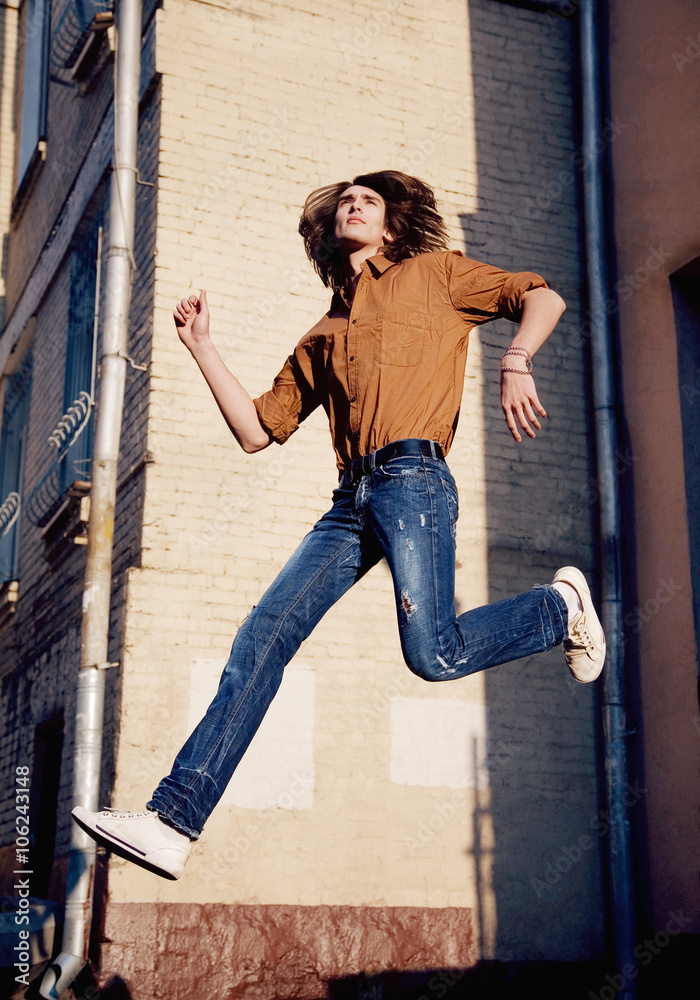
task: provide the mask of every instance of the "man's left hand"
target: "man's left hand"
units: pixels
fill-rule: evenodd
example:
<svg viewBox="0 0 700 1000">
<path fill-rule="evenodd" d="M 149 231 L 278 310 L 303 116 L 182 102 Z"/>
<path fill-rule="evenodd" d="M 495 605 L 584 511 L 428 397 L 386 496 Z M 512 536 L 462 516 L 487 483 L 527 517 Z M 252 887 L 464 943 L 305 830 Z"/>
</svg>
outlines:
<svg viewBox="0 0 700 1000">
<path fill-rule="evenodd" d="M 520 443 L 522 439 L 519 428 L 523 430 L 528 437 L 534 438 L 541 427 L 537 414 L 546 419 L 547 414 L 539 400 L 532 375 L 525 373 L 516 373 L 502 372 L 500 384 L 501 404 L 507 425 L 515 441 Z"/>
</svg>

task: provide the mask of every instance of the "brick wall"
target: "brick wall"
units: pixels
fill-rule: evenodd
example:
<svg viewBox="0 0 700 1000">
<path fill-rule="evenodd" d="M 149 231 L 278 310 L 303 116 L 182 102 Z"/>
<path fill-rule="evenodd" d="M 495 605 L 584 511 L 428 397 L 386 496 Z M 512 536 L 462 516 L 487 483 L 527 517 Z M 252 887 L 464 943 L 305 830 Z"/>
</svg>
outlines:
<svg viewBox="0 0 700 1000">
<path fill-rule="evenodd" d="M 532 269 L 542 274 L 568 303 L 556 332 L 536 356 L 536 386 L 548 416 L 537 439 L 516 446 L 503 423 L 497 393 L 497 367 L 512 325 L 502 321 L 481 328 L 483 379 L 483 440 L 489 596 L 492 600 L 549 580 L 560 565 L 575 564 L 595 578 L 594 522 L 598 492 L 591 448 L 592 431 L 583 284 L 579 151 L 576 114 L 576 35 L 572 22 L 483 0 L 471 0 L 470 13 L 474 76 L 479 194 L 477 211 L 461 218 L 467 247 L 508 267 Z M 496 896 L 498 953 L 503 956 L 521 955 L 524 913 L 528 913 L 528 956 L 543 956 L 536 942 L 546 940 L 565 909 L 567 932 L 578 936 L 581 957 L 602 948 L 603 928 L 590 920 L 601 908 L 600 814 L 595 686 L 580 686 L 562 672 L 559 650 L 520 664 L 500 666 L 484 676 L 490 738 L 501 750 L 491 784 L 490 808 L 494 830 L 493 878 Z M 462 473 L 469 482 L 468 452 Z"/>
<path fill-rule="evenodd" d="M 11 847 L 11 775 L 18 764 L 32 764 L 35 727 L 63 712 L 65 724 L 56 845 L 58 861 L 54 874 L 52 898 L 62 899 L 65 860 L 70 836 L 70 822 L 75 684 L 80 658 L 80 630 L 86 547 L 66 544 L 56 556 L 49 555 L 43 532 L 28 519 L 26 501 L 56 455 L 46 440 L 62 416 L 71 274 L 70 252 L 52 264 L 50 254 L 26 232 L 27 218 L 59 219 L 59 227 L 75 226 L 67 238 L 68 249 L 74 244 L 82 219 L 66 220 L 63 188 L 49 185 L 60 176 L 79 188 L 84 151 L 82 121 L 94 135 L 110 97 L 111 69 L 94 77 L 92 89 L 82 93 L 54 82 L 49 95 L 50 124 L 56 143 L 48 145 L 47 161 L 9 238 L 16 290 L 25 288 L 28 278 L 40 269 L 48 285 L 17 348 L 32 355 L 32 394 L 24 470 L 23 507 L 21 523 L 20 594 L 16 614 L 0 629 L 0 664 L 3 725 L 11 735 L 11 747 L 2 755 L 3 782 L 0 842 Z M 110 660 L 119 661 L 122 642 L 124 586 L 129 567 L 139 562 L 143 495 L 147 457 L 148 372 L 128 370 L 119 468 L 113 563 L 114 584 L 110 628 Z M 155 78 L 152 88 L 145 86 L 139 126 L 139 179 L 146 183 L 137 186 L 135 267 L 130 318 L 130 352 L 138 363 L 148 363 L 151 341 L 156 194 L 157 171 L 160 100 Z M 108 798 L 114 766 L 113 753 L 118 731 L 120 678 L 115 670 L 107 676 L 102 800 Z M 102 206 L 105 213 L 100 314 L 104 316 L 108 241 L 108 181 L 97 172 L 92 181 L 98 185 L 86 194 L 85 220 Z M 147 37 L 143 63 L 146 73 L 150 66 L 148 43 Z M 38 264 L 32 268 L 34 252 L 44 251 Z M 2 849 L 3 870 L 10 854 Z M 71 149 L 69 137 L 80 137 Z"/>
<path fill-rule="evenodd" d="M 565 19 L 545 33 L 536 14 L 489 3 L 417 5 L 256 4 L 246 8 L 169 2 L 158 19 L 158 62 L 163 90 L 151 407 L 142 563 L 130 573 L 123 679 L 123 719 L 113 802 L 137 808 L 147 799 L 193 724 L 187 709 L 199 683 L 216 683 L 207 662 L 224 663 L 234 631 L 313 522 L 326 508 L 335 477 L 324 416 L 316 412 L 286 445 L 249 458 L 236 449 L 195 366 L 178 341 L 170 318 L 174 302 L 188 291 L 208 288 L 214 338 L 226 361 L 253 395 L 267 388 L 292 346 L 327 307 L 328 297 L 305 260 L 296 227 L 305 196 L 314 186 L 385 165 L 408 169 L 434 183 L 456 246 L 508 266 L 540 270 L 569 301 L 567 318 L 538 361 L 538 384 L 552 417 L 542 437 L 517 449 L 501 425 L 494 374 L 510 324 L 488 327 L 473 343 L 460 426 L 451 462 L 463 494 L 457 596 L 460 609 L 548 580 L 560 561 L 592 565 L 590 502 L 564 534 L 559 522 L 590 487 L 585 341 L 578 333 L 581 274 L 575 170 L 555 198 L 548 193 L 576 153 L 573 26 Z M 558 653 L 449 685 L 429 686 L 410 675 L 401 662 L 389 576 L 381 565 L 328 614 L 294 661 L 315 675 L 312 807 L 251 809 L 231 801 L 214 811 L 182 882 L 157 887 L 129 865 L 111 865 L 112 906 L 146 898 L 196 903 L 461 906 L 472 909 L 485 955 L 590 958 L 601 950 L 599 845 L 594 837 L 583 862 L 551 886 L 543 876 L 597 815 L 594 695 L 572 688 Z M 436 699 L 488 713 L 492 776 L 489 788 L 452 789 L 398 785 L 389 778 L 392 704 L 401 697 L 425 701 L 426 727 Z M 550 203 L 532 220 L 527 207 L 544 191 Z M 563 907 L 573 915 L 564 930 L 558 917 Z M 513 809 L 527 820 L 513 824 Z"/>
<path fill-rule="evenodd" d="M 247 457 L 235 446 L 192 359 L 179 343 L 170 317 L 175 300 L 204 286 L 209 291 L 213 337 L 227 362 L 253 396 L 266 389 L 294 344 L 327 308 L 329 297 L 307 263 L 296 229 L 303 200 L 314 187 L 370 169 L 397 166 L 434 184 L 456 248 L 505 266 L 540 271 L 569 302 L 561 327 L 537 358 L 538 386 L 551 418 L 541 437 L 516 448 L 501 421 L 495 371 L 512 326 L 493 324 L 472 339 L 460 427 L 450 461 L 462 494 L 456 595 L 459 610 L 547 581 L 559 562 L 593 563 L 586 341 L 579 335 L 581 270 L 577 195 L 573 29 L 567 18 L 544 30 L 540 15 L 483 0 L 406 3 L 225 3 L 165 0 L 156 27 L 156 87 L 141 107 L 140 176 L 158 187 L 139 187 L 131 352 L 137 362 L 151 362 L 147 376 L 129 370 L 117 513 L 111 657 L 122 665 L 110 673 L 102 792 L 104 804 L 140 808 L 193 725 L 193 708 L 213 690 L 236 628 L 328 503 L 336 476 L 323 413 L 316 412 L 286 445 Z M 241 804 L 263 781 L 254 764 L 211 819 L 181 882 L 167 885 L 117 860 L 111 860 L 108 922 L 136 919 L 137 900 L 168 906 L 202 904 L 211 916 L 212 934 L 223 905 L 372 908 L 453 908 L 474 931 L 482 957 L 568 959 L 598 958 L 602 947 L 599 837 L 562 875 L 560 857 L 597 816 L 594 693 L 571 685 L 557 652 L 447 685 L 429 685 L 410 674 L 401 660 L 388 570 L 381 564 L 330 612 L 290 666 L 290 689 L 280 704 L 314 713 L 296 749 L 314 762 L 300 795 L 291 781 L 264 805 Z M 32 726 L 63 705 L 67 720 L 58 837 L 59 855 L 67 848 L 73 683 L 78 653 L 82 552 L 73 553 L 53 577 L 46 569 L 39 540 L 23 524 L 23 593 L 15 624 L 3 631 L 7 716 L 26 720 L 6 759 L 11 768 L 29 749 Z M 425 732 L 438 733 L 443 712 L 455 712 L 473 727 L 475 743 L 460 766 L 464 787 L 391 780 L 392 720 L 404 698 L 419 704 Z M 62 384 L 42 350 L 66 323 L 67 271 L 60 266 L 35 320 L 37 374 L 27 475 L 37 477 Z M 47 236 L 22 230 L 32 218 L 56 217 L 66 189 L 48 176 L 27 204 L 12 236 L 12 281 L 17 295 Z M 80 105 L 94 134 L 107 98 L 107 82 Z M 79 105 L 56 97 L 79 160 L 87 150 L 72 118 Z M 103 950 L 103 974 L 120 968 L 122 943 Z M 147 968 L 130 983 L 133 997 L 153 995 Z"/>
</svg>

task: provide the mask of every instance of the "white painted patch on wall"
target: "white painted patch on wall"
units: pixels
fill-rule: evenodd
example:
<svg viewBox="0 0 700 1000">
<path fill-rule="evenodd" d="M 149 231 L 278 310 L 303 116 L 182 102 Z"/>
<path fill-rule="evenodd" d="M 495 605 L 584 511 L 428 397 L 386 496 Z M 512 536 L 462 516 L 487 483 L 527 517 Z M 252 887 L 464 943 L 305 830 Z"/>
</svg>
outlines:
<svg viewBox="0 0 700 1000">
<path fill-rule="evenodd" d="M 287 665 L 280 688 L 251 744 L 222 797 L 221 803 L 253 809 L 275 808 L 308 809 L 312 807 L 315 778 L 313 747 L 315 676 L 313 668 L 299 663 Z M 190 664 L 190 697 L 188 717 L 188 733 L 193 730 L 204 714 L 216 691 L 225 662 L 221 660 L 197 659 Z"/>
<path fill-rule="evenodd" d="M 400 696 L 391 700 L 391 755 L 390 772 L 393 783 L 433 787 L 444 786 L 452 788 L 484 788 L 488 786 L 487 755 L 487 708 L 482 704 L 458 700 L 418 699 Z"/>
</svg>

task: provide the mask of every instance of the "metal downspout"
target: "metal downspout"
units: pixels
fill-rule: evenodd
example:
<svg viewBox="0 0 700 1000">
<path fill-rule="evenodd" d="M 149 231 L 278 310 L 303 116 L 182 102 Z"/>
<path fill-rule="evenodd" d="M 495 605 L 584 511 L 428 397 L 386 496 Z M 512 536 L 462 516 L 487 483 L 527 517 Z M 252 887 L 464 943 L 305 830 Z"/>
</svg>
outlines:
<svg viewBox="0 0 700 1000">
<path fill-rule="evenodd" d="M 99 804 L 105 677 L 108 653 L 114 523 L 118 460 L 126 376 L 129 311 L 132 279 L 142 13 L 142 0 L 120 0 L 118 5 L 114 97 L 115 120 L 114 165 L 111 178 L 106 303 L 100 385 L 92 463 L 91 501 L 83 607 L 81 661 L 77 687 L 73 765 L 73 804 L 97 811 Z M 87 962 L 92 919 L 96 845 L 76 824 L 72 824 L 62 951 L 45 973 L 39 993 L 48 1000 L 58 1000 Z"/>
<path fill-rule="evenodd" d="M 628 966 L 635 968 L 635 915 L 630 831 L 627 795 L 628 774 L 623 645 L 623 609 L 621 588 L 620 515 L 619 482 L 615 467 L 617 440 L 616 402 L 609 303 L 604 210 L 602 120 L 600 82 L 598 0 L 582 0 L 580 8 L 580 57 L 581 63 L 584 205 L 594 410 L 600 505 L 599 517 L 601 550 L 601 594 L 602 616 L 608 644 L 603 693 L 603 720 L 605 747 L 606 806 L 609 819 L 608 855 L 613 945 L 616 971 Z M 636 976 L 625 975 L 629 985 L 619 996 L 624 999 L 636 996 Z"/>
</svg>

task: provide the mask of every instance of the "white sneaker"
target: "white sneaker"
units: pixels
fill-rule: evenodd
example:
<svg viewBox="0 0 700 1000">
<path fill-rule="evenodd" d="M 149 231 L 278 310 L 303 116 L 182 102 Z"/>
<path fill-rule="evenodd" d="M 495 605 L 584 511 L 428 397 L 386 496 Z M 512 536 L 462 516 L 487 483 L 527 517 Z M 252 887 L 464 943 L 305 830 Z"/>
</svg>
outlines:
<svg viewBox="0 0 700 1000">
<path fill-rule="evenodd" d="M 100 812 L 93 812 L 83 807 L 74 807 L 72 815 L 77 824 L 93 839 L 121 857 L 167 879 L 176 880 L 181 876 L 191 849 L 191 839 L 161 820 L 155 811 L 134 812 L 112 809 L 106 809 Z"/>
<path fill-rule="evenodd" d="M 571 586 L 578 594 L 583 609 L 569 624 L 569 633 L 563 644 L 564 655 L 570 671 L 575 679 L 581 683 L 591 682 L 599 676 L 603 668 L 606 652 L 606 643 L 603 629 L 593 605 L 589 587 L 583 573 L 575 567 L 568 566 L 558 570 L 551 583 L 565 583 Z"/>
</svg>

